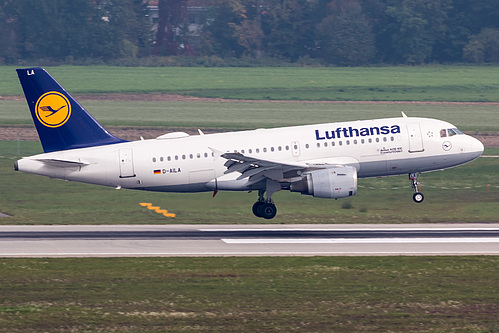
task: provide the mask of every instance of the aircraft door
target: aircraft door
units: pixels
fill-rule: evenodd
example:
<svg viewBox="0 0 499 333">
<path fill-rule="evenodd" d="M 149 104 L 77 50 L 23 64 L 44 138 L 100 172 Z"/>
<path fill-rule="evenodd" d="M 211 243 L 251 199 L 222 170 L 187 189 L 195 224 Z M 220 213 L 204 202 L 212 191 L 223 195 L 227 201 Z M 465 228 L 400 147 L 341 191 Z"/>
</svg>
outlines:
<svg viewBox="0 0 499 333">
<path fill-rule="evenodd" d="M 409 152 L 411 153 L 420 152 L 424 151 L 423 142 L 420 125 L 419 123 L 414 123 L 412 124 L 407 124 L 408 135 L 409 141 Z"/>
<path fill-rule="evenodd" d="M 298 141 L 293 141 L 291 144 L 292 156 L 296 157 L 300 156 L 300 146 Z"/>
<path fill-rule="evenodd" d="M 133 153 L 131 148 L 124 148 L 126 149 L 119 149 L 119 154 L 120 178 L 124 178 L 135 177 L 133 162 Z"/>
</svg>

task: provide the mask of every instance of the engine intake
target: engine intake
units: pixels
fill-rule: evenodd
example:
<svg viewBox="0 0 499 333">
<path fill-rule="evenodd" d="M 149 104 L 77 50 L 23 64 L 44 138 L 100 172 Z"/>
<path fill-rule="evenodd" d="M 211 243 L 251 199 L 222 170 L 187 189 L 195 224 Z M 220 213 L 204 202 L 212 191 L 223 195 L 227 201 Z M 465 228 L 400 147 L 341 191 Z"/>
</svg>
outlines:
<svg viewBox="0 0 499 333">
<path fill-rule="evenodd" d="M 311 195 L 315 197 L 332 199 L 343 198 L 355 195 L 357 192 L 357 169 L 349 166 L 339 167 L 324 169 L 313 171 L 303 176 L 302 180 L 290 184 L 290 192 L 299 192 L 304 195 Z"/>
</svg>

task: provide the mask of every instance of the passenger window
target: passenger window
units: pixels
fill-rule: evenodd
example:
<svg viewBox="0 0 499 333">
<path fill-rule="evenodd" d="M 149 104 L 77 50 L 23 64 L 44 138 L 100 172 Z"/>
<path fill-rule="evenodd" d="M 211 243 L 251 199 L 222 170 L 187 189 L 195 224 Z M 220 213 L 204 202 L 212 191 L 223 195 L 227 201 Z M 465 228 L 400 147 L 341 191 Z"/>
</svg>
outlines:
<svg viewBox="0 0 499 333">
<path fill-rule="evenodd" d="M 208 157 L 208 153 L 204 153 L 204 157 L 207 158 Z"/>
<path fill-rule="evenodd" d="M 446 137 L 447 135 L 447 133 L 445 129 L 442 129 L 440 132 L 440 137 Z"/>
<path fill-rule="evenodd" d="M 263 152 L 267 152 L 267 148 L 263 148 Z"/>
<path fill-rule="evenodd" d="M 271 147 L 271 152 L 274 152 L 275 151 L 274 147 Z"/>
<path fill-rule="evenodd" d="M 282 147 L 280 145 L 278 148 L 278 151 L 282 151 Z"/>
<path fill-rule="evenodd" d="M 284 148 L 288 151 L 289 150 L 289 146 L 288 145 Z"/>
<path fill-rule="evenodd" d="M 154 162 L 156 162 L 156 158 L 154 156 L 152 160 Z"/>
<path fill-rule="evenodd" d="M 256 148 L 256 153 L 259 153 L 260 149 L 259 151 L 259 148 Z"/>
<path fill-rule="evenodd" d="M 171 156 L 168 156 L 167 159 L 169 161 L 171 161 Z"/>
</svg>

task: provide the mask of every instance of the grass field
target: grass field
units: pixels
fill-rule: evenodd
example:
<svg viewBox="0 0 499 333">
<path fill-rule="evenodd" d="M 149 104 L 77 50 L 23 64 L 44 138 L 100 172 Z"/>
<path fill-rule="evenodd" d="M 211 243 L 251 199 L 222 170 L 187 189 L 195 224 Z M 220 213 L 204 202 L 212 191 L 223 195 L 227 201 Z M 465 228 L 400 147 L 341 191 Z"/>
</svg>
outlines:
<svg viewBox="0 0 499 333">
<path fill-rule="evenodd" d="M 174 223 L 260 223 L 269 222 L 254 217 L 250 209 L 257 197 L 257 193 L 235 192 L 220 192 L 214 199 L 211 192 L 191 194 L 159 193 L 125 190 L 62 181 L 13 171 L 13 164 L 18 151 L 23 155 L 31 155 L 41 151 L 39 142 L 20 142 L 0 141 L 0 150 L 6 154 L 0 161 L 0 211 L 13 216 L 0 219 L 1 224 L 151 224 Z M 279 212 L 273 223 L 404 223 L 467 222 L 499 222 L 499 184 L 496 179 L 499 166 L 499 158 L 482 158 L 468 165 L 444 171 L 425 174 L 421 177 L 422 190 L 426 197 L 424 204 L 418 205 L 412 202 L 412 191 L 406 176 L 359 180 L 359 190 L 357 195 L 348 199 L 333 200 L 313 198 L 295 193 L 280 192 L 274 196 Z M 178 215 L 173 220 L 140 207 L 139 202 L 151 202 Z M 499 149 L 487 149 L 486 154 L 499 155 Z M 486 192 L 486 184 L 490 184 L 489 192 Z"/>
<path fill-rule="evenodd" d="M 497 294 L 499 257 L 461 257 L 169 258 L 57 259 L 0 259 L 0 332 L 389 332 L 499 332 L 499 298 Z M 284 99 L 499 101 L 499 67 L 427 67 L 292 69 L 286 68 L 256 69 L 64 67 L 49 68 L 51 73 L 72 93 L 117 92 L 165 92 L 233 98 Z M 39 142 L 3 141 L 0 136 L 0 211 L 13 216 L 0 219 L 0 224 L 118 224 L 207 223 L 266 223 L 253 216 L 250 208 L 256 197 L 255 193 L 220 193 L 213 199 L 211 193 L 189 194 L 172 194 L 129 191 L 61 181 L 12 171 L 15 159 L 42 152 Z M 423 175 L 421 181 L 426 199 L 422 205 L 413 204 L 407 176 L 360 180 L 358 194 L 350 199 L 334 200 L 310 198 L 294 193 L 278 193 L 274 196 L 279 212 L 273 223 L 387 223 L 498 222 L 499 210 L 498 158 L 481 158 L 463 167 Z M 447 120 L 464 130 L 499 131 L 498 106 L 375 105 L 266 103 L 100 102 L 83 102 L 99 121 L 108 125 L 250 128 L 398 116 L 401 109 L 411 116 L 426 116 Z M 31 124 L 25 102 L 0 100 L 0 124 Z M 0 67 L 0 95 L 17 95 L 21 92 L 12 67 Z M 140 206 L 143 201 L 151 202 L 178 215 L 173 219 L 163 217 Z M 486 149 L 485 155 L 499 155 L 499 149 Z"/>
<path fill-rule="evenodd" d="M 497 296 L 499 257 L 379 257 L 249 258 L 151 258 L 79 259 L 0 259 L 0 332 L 296 332 L 498 332 L 499 300 Z"/>
<path fill-rule="evenodd" d="M 257 194 L 237 193 L 220 193 L 212 200 L 211 193 L 191 194 L 173 194 L 138 192 L 71 183 L 13 172 L 12 165 L 16 155 L 26 156 L 41 152 L 39 143 L 2 141 L 0 145 L 0 157 L 1 190 L 0 211 L 14 216 L 0 223 L 43 224 L 152 223 L 262 223 L 251 215 L 250 208 Z M 360 180 L 358 194 L 350 199 L 338 201 L 306 197 L 295 193 L 278 193 L 275 197 L 279 211 L 276 223 L 409 223 L 432 222 L 496 222 L 499 215 L 497 181 L 498 159 L 481 159 L 465 167 L 423 175 L 422 182 L 426 200 L 423 206 L 414 206 L 411 199 L 412 193 L 405 176 L 380 179 Z M 449 121 L 463 130 L 499 131 L 498 105 L 369 104 L 274 103 L 258 102 L 188 102 L 84 101 L 83 105 L 104 125 L 157 126 L 201 128 L 220 127 L 231 129 L 283 126 L 384 117 L 399 117 L 402 110 L 411 116 L 431 117 Z M 0 122 L 4 124 L 33 124 L 24 101 L 0 101 Z M 113 77 L 121 75 L 129 70 L 137 76 L 141 69 L 133 68 L 91 67 L 81 75 L 102 71 Z M 138 202 L 151 202 L 178 215 L 173 221 L 141 208 Z M 483 69 L 479 67 L 451 67 L 449 71 L 469 71 L 468 76 L 480 74 Z M 56 67 L 71 83 L 71 74 L 81 67 Z M 254 70 L 257 78 L 263 75 L 260 69 L 237 69 L 227 79 L 233 79 L 240 71 L 246 75 Z M 380 72 L 386 78 L 396 69 L 412 72 L 414 68 L 385 68 L 386 73 L 377 68 L 368 68 Z M 97 76 L 94 82 L 99 92 L 106 88 L 99 85 L 107 78 Z M 191 77 L 189 91 L 202 87 Z M 356 71 L 361 69 L 309 69 L 314 73 L 320 70 Z M 152 89 L 148 83 L 137 82 L 137 86 Z M 298 69 L 303 76 L 312 75 L 307 70 Z M 178 71 L 182 69 L 162 68 L 158 71 Z M 359 74 L 354 82 L 361 82 L 366 78 Z M 431 73 L 423 66 L 419 75 Z M 186 78 L 194 70 L 186 68 Z M 486 184 L 491 184 L 490 192 L 486 192 Z M 43 195 L 48 191 L 52 192 L 50 197 Z M 499 154 L 496 149 L 488 154 Z M 143 70 L 150 74 L 151 68 Z M 230 69 L 209 69 L 227 71 Z"/>
<path fill-rule="evenodd" d="M 142 68 L 132 68 L 97 66 L 84 67 L 74 66 L 62 66 L 46 68 L 70 93 L 107 93 L 111 92 L 138 93 L 160 92 L 185 94 L 197 96 L 248 99 L 333 100 L 357 100 L 454 101 L 499 101 L 499 66 L 438 66 L 414 67 L 330 68 L 188 68 L 184 67 Z M 14 66 L 0 66 L 0 95 L 22 95 Z"/>
<path fill-rule="evenodd" d="M 231 129 L 246 129 L 356 120 L 390 117 L 400 117 L 403 110 L 408 116 L 436 118 L 447 121 L 466 131 L 499 131 L 499 105 L 468 105 L 364 104 L 329 104 L 311 103 L 213 102 L 162 102 L 116 101 L 84 101 L 80 103 L 86 107 L 96 119 L 104 125 L 147 126 L 185 127 L 202 128 L 219 127 Z M 25 101 L 0 101 L 0 124 L 33 124 Z"/>
</svg>

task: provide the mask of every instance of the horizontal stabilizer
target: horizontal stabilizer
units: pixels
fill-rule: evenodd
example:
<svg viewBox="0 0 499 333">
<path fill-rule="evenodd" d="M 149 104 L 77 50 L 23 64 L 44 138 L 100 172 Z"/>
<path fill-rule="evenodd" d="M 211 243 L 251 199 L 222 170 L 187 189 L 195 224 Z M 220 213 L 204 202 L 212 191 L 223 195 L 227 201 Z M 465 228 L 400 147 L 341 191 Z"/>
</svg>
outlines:
<svg viewBox="0 0 499 333">
<path fill-rule="evenodd" d="M 71 167 L 80 167 L 88 165 L 88 163 L 80 162 L 82 161 L 65 160 L 59 159 L 35 159 L 38 161 L 46 164 L 51 166 L 64 168 Z"/>
</svg>

